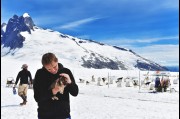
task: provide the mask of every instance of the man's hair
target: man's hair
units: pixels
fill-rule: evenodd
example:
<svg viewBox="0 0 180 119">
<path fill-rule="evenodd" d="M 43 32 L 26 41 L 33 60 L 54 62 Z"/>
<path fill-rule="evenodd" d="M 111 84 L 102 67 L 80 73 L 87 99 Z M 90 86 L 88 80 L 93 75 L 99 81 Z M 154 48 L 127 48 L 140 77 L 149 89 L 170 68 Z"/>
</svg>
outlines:
<svg viewBox="0 0 180 119">
<path fill-rule="evenodd" d="M 49 64 L 51 64 L 54 60 L 54 62 L 58 62 L 58 60 L 56 56 L 52 53 L 47 53 L 43 55 L 42 57 L 42 61 L 41 61 L 43 66 Z"/>
</svg>

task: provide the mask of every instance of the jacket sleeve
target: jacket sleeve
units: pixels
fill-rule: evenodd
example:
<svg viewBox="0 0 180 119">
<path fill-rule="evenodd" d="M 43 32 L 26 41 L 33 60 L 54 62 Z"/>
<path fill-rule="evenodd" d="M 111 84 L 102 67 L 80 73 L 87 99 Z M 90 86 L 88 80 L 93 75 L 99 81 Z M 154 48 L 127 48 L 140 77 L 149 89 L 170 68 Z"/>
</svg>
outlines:
<svg viewBox="0 0 180 119">
<path fill-rule="evenodd" d="M 32 76 L 29 70 L 29 76 L 31 84 L 32 84 L 33 80 L 32 82 Z"/>
<path fill-rule="evenodd" d="M 66 71 L 68 75 L 69 75 L 71 80 L 71 84 L 67 85 L 67 87 L 66 87 L 69 92 L 72 96 L 77 96 L 79 91 L 78 85 L 76 83 L 74 77 L 72 73 L 69 69 L 65 69 L 68 71 Z"/>
<path fill-rule="evenodd" d="M 37 71 L 35 75 L 34 82 L 33 83 L 34 97 L 35 101 L 39 103 L 41 103 L 45 102 L 49 100 L 51 100 L 52 95 L 53 97 L 52 91 L 47 88 L 46 87 L 43 82 L 44 79 L 45 81 L 43 74 L 39 71 Z"/>
<path fill-rule="evenodd" d="M 18 82 L 20 78 L 20 72 L 19 72 L 16 78 L 15 86 L 16 85 L 17 85 Z"/>
</svg>

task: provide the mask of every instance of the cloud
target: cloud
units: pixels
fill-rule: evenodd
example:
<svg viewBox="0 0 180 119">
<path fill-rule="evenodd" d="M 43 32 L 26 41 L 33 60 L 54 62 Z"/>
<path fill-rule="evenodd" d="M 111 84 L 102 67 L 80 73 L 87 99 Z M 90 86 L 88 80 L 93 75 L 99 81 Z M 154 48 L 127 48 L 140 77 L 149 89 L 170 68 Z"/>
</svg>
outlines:
<svg viewBox="0 0 180 119">
<path fill-rule="evenodd" d="M 151 60 L 165 66 L 170 65 L 174 65 L 179 66 L 179 45 L 150 45 L 152 46 L 139 47 L 133 48 L 133 52 L 134 51 L 139 54 L 143 57 Z"/>
<path fill-rule="evenodd" d="M 109 39 L 104 40 L 100 40 L 100 41 L 108 44 L 111 44 L 114 45 L 112 44 L 116 45 L 114 44 L 118 45 L 116 44 L 121 45 L 131 45 L 139 43 L 151 43 L 160 41 L 171 40 L 179 40 L 179 36 L 168 36 L 166 37 L 152 38 L 137 39 L 133 39 L 119 38 L 112 39 L 108 40 Z"/>
<path fill-rule="evenodd" d="M 89 18 L 88 18 L 76 21 L 69 23 L 66 24 L 58 27 L 56 28 L 61 29 L 72 29 L 76 27 L 78 27 L 82 25 L 86 24 L 90 22 L 92 22 L 101 18 L 91 17 Z"/>
<path fill-rule="evenodd" d="M 170 9 L 179 9 L 179 0 L 167 0 L 163 1 L 162 7 Z"/>
<path fill-rule="evenodd" d="M 179 40 L 179 36 L 170 36 L 166 37 L 163 37 L 155 38 L 141 39 L 136 39 L 132 41 L 132 39 L 130 43 L 151 43 L 160 41 L 171 40 Z"/>
</svg>

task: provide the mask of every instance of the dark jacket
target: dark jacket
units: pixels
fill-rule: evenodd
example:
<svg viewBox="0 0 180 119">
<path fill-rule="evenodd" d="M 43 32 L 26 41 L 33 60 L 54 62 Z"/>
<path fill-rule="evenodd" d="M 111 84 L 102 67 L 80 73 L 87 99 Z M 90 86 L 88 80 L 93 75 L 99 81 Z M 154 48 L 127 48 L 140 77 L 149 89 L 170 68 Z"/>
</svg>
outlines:
<svg viewBox="0 0 180 119">
<path fill-rule="evenodd" d="M 32 84 L 32 77 L 30 71 L 26 70 L 28 69 L 24 69 L 20 71 L 17 76 L 15 84 L 17 85 L 17 84 L 20 78 L 20 84 L 29 84 L 28 80 L 28 76 Z"/>
<path fill-rule="evenodd" d="M 77 96 L 79 91 L 78 87 L 70 70 L 66 68 L 63 67 L 62 64 L 59 63 L 59 69 L 57 73 L 58 74 L 52 74 L 45 69 L 44 67 L 36 71 L 33 87 L 34 91 L 34 97 L 36 101 L 38 104 L 38 117 L 42 118 L 53 119 L 57 118 L 60 119 L 66 118 L 70 116 L 70 106 L 69 93 L 73 96 Z M 65 73 L 69 75 L 72 82 L 72 83 L 67 85 L 64 90 L 64 93 L 62 94 L 58 92 L 56 95 L 59 99 L 60 100 L 52 100 L 53 94 L 52 95 L 52 90 L 50 89 L 50 85 L 58 78 L 60 73 Z"/>
<path fill-rule="evenodd" d="M 160 78 L 158 77 L 156 77 L 155 82 L 155 88 L 158 88 L 160 85 Z"/>
</svg>

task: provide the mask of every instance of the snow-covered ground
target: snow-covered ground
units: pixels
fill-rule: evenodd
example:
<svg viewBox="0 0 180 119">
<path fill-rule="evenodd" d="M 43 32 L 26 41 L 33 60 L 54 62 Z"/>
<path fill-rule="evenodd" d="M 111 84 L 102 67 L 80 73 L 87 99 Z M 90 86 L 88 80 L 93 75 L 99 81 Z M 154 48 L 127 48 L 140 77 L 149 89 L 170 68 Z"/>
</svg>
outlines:
<svg viewBox="0 0 180 119">
<path fill-rule="evenodd" d="M 151 94 L 152 90 L 148 90 L 148 88 L 142 87 L 141 88 L 132 86 L 133 87 L 125 87 L 125 82 L 122 83 L 122 87 L 117 87 L 115 81 L 110 85 L 97 86 L 97 78 L 101 76 L 108 76 L 120 77 L 131 76 L 136 77 L 140 75 L 138 71 L 115 71 L 105 69 L 101 70 L 87 69 L 71 69 L 75 77 L 77 84 L 79 87 L 79 95 L 76 97 L 70 97 L 71 107 L 71 113 L 72 119 L 178 119 L 179 117 L 179 79 L 177 84 L 172 85 L 178 92 L 176 92 L 152 93 Z M 41 67 L 40 61 L 35 63 L 18 60 L 5 58 L 1 58 L 1 119 L 37 119 L 37 105 L 33 97 L 33 90 L 31 89 L 28 90 L 28 101 L 26 106 L 20 106 L 19 103 L 23 100 L 17 95 L 13 95 L 12 88 L 6 88 L 6 81 L 7 77 L 12 77 L 16 78 L 17 73 L 21 70 L 21 66 L 23 63 L 27 63 L 31 72 L 33 77 L 37 69 Z M 93 74 L 95 76 L 96 82 L 92 82 L 88 85 L 85 83 L 80 83 L 79 78 L 81 78 L 90 81 Z M 173 77 L 170 77 L 172 81 L 179 72 L 172 72 Z"/>
</svg>

